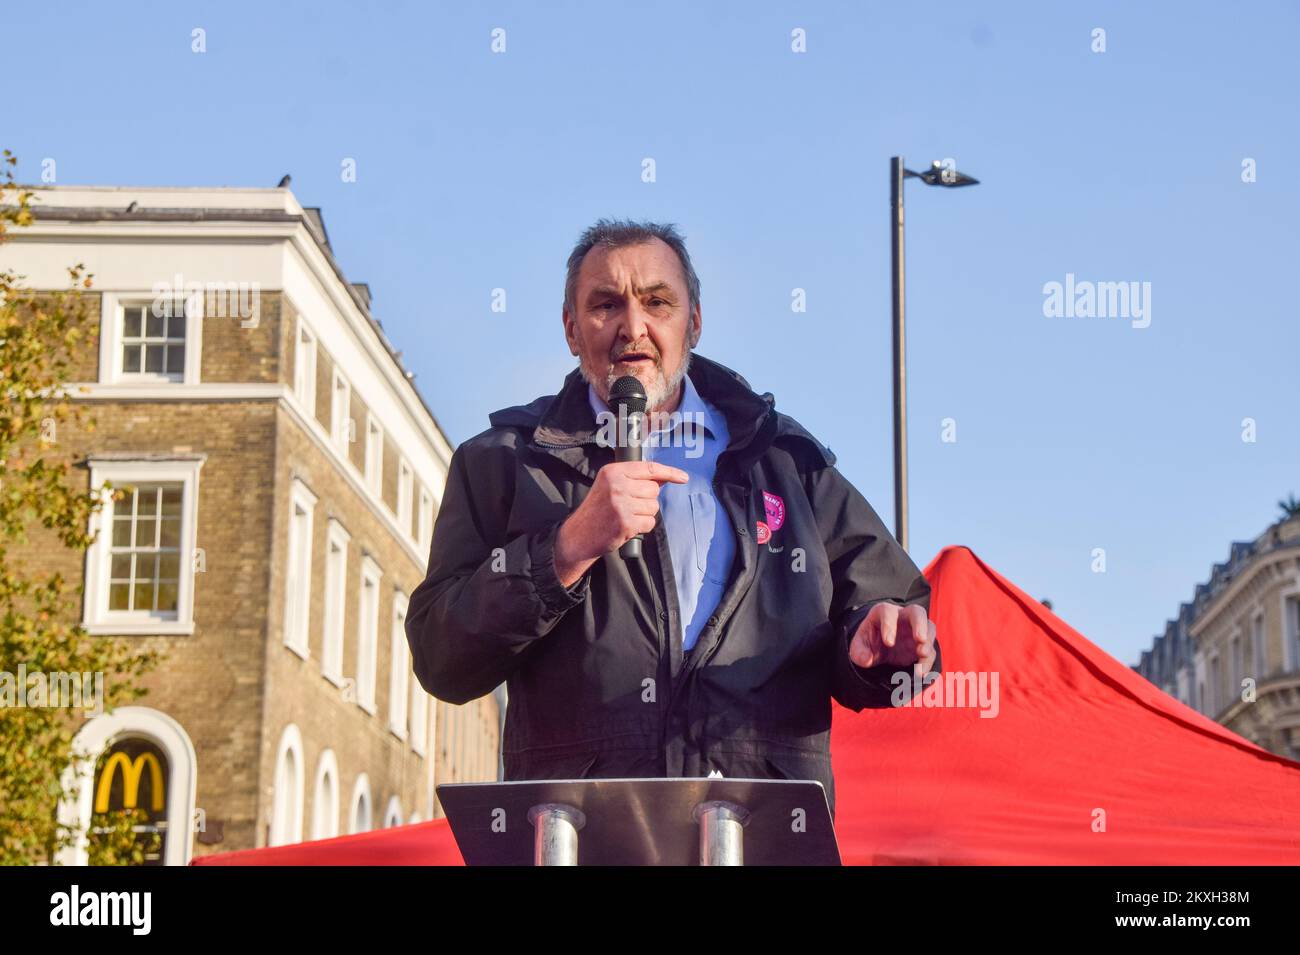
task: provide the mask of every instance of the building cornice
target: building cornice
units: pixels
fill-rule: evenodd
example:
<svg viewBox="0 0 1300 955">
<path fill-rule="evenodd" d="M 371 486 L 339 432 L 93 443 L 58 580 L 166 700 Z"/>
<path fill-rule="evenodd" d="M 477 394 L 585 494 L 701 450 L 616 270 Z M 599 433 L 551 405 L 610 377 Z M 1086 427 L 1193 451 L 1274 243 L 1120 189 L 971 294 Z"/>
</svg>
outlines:
<svg viewBox="0 0 1300 955">
<path fill-rule="evenodd" d="M 1221 591 L 1210 599 L 1189 624 L 1188 633 L 1195 640 L 1215 623 L 1217 619 L 1250 584 L 1265 570 L 1291 562 L 1300 556 L 1300 540 L 1280 545 L 1271 550 L 1255 556 L 1237 568 L 1232 581 Z"/>
<path fill-rule="evenodd" d="M 313 222 L 287 189 L 187 190 L 193 197 L 215 197 L 234 203 L 246 198 L 259 206 L 137 206 L 136 194 L 150 201 L 162 196 L 185 199 L 186 189 L 110 187 L 66 187 L 62 193 L 47 187 L 34 187 L 36 201 L 32 203 L 33 226 L 10 234 L 14 242 L 56 241 L 81 237 L 125 241 L 159 238 L 184 241 L 288 241 L 319 284 L 324 294 L 345 317 L 364 353 L 368 355 L 442 462 L 448 462 L 454 447 L 371 311 L 365 295 L 349 282 Z M 124 204 L 115 206 L 74 204 L 79 197 L 98 203 L 100 196 L 116 195 Z M 43 192 L 56 193 L 65 203 L 51 206 L 40 202 Z M 266 208 L 272 201 L 282 208 Z"/>
</svg>

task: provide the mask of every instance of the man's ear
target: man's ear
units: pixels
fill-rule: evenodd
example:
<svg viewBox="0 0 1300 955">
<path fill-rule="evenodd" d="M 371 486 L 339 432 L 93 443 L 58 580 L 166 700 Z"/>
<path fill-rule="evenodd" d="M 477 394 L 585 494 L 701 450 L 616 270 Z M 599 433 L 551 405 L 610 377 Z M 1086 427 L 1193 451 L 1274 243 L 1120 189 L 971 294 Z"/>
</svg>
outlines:
<svg viewBox="0 0 1300 955">
<path fill-rule="evenodd" d="M 698 343 L 702 335 L 702 313 L 701 306 L 697 303 L 692 319 L 690 331 L 689 347 L 694 348 Z"/>
<path fill-rule="evenodd" d="M 570 349 L 571 355 L 577 357 L 579 353 L 573 333 L 567 309 L 562 310 L 562 320 L 566 341 Z"/>
</svg>

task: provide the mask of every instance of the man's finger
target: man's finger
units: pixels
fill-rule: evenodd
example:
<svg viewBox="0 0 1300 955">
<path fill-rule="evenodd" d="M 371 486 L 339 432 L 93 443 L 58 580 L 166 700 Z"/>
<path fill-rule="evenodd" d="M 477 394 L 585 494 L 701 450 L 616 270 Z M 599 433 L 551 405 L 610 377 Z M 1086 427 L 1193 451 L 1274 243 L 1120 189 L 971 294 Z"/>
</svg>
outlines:
<svg viewBox="0 0 1300 955">
<path fill-rule="evenodd" d="M 894 647 L 897 634 L 898 608 L 891 604 L 878 604 L 881 609 L 878 617 L 881 643 L 887 648 Z"/>
<path fill-rule="evenodd" d="M 852 661 L 859 666 L 870 667 L 880 662 L 880 647 L 877 615 L 869 614 L 860 624 L 850 643 L 850 653 L 851 659 L 856 651 L 859 658 Z"/>
<path fill-rule="evenodd" d="M 681 484 L 689 482 L 689 475 L 683 470 L 653 461 L 639 462 L 645 465 L 644 473 L 633 472 L 632 477 L 651 480 L 662 483 L 669 482 Z"/>
<path fill-rule="evenodd" d="M 661 485 L 655 481 L 647 479 L 634 479 L 627 482 L 626 487 L 626 493 L 633 498 L 656 500 L 660 497 Z"/>
<path fill-rule="evenodd" d="M 916 641 L 918 649 L 928 637 L 929 630 L 927 616 L 924 608 L 917 604 L 911 604 L 905 608 L 912 638 Z"/>
</svg>

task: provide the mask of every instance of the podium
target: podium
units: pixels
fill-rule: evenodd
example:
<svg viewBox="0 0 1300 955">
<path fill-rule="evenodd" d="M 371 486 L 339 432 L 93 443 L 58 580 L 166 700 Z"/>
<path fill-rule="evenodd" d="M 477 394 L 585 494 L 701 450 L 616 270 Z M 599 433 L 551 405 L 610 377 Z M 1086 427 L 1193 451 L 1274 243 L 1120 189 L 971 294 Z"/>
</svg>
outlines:
<svg viewBox="0 0 1300 955">
<path fill-rule="evenodd" d="M 544 780 L 442 784 L 435 787 L 466 865 L 839 865 L 841 860 L 824 789 L 819 781 L 708 777 Z"/>
</svg>

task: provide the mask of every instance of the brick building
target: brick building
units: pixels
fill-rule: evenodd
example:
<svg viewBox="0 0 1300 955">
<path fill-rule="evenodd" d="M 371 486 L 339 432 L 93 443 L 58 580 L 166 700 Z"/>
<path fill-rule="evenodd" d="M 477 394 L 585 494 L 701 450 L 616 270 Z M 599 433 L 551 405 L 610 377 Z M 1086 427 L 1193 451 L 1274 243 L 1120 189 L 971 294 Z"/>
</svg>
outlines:
<svg viewBox="0 0 1300 955">
<path fill-rule="evenodd" d="M 334 259 L 319 210 L 302 208 L 287 189 L 183 189 L 61 187 L 36 190 L 34 226 L 13 231 L 0 256 L 32 289 L 66 289 L 68 265 L 83 261 L 95 279 L 88 299 L 99 319 L 98 343 L 75 374 L 96 420 L 94 431 L 58 434 L 58 445 L 78 463 L 87 485 L 128 489 L 98 517 L 99 537 L 86 557 L 53 548 L 41 556 L 84 583 L 84 625 L 93 633 L 127 638 L 165 654 L 139 704 L 87 719 L 76 742 L 91 758 L 77 779 L 78 798 L 60 808 L 65 819 L 86 824 L 93 811 L 137 805 L 166 837 L 158 862 L 182 864 L 199 854 L 319 838 L 435 817 L 437 782 L 499 779 L 498 739 L 503 699 L 494 694 L 460 707 L 434 702 L 413 679 L 403 626 L 407 596 L 422 578 L 452 448 L 371 312 L 369 288 L 347 282 Z M 85 862 L 85 844 L 61 861 Z"/>
</svg>

